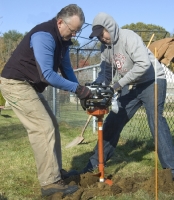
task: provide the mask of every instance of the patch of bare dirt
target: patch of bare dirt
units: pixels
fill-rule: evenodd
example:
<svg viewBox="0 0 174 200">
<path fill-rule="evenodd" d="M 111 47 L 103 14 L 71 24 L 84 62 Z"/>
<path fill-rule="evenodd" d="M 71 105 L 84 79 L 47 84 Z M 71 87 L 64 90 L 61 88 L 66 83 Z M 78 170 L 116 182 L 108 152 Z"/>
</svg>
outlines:
<svg viewBox="0 0 174 200">
<path fill-rule="evenodd" d="M 113 195 L 117 197 L 118 196 L 124 193 L 133 193 L 139 190 L 144 190 L 154 197 L 155 193 L 155 174 L 153 171 L 152 176 L 148 177 L 142 177 L 141 175 L 136 173 L 133 177 L 129 177 L 123 178 L 119 176 L 115 175 L 115 176 L 110 175 L 107 179 L 110 177 L 113 183 L 112 187 L 105 183 L 100 183 L 99 181 L 99 177 L 95 176 L 91 173 L 82 174 L 82 175 L 73 176 L 67 179 L 65 179 L 65 182 L 70 185 L 75 185 L 76 183 L 79 187 L 79 190 L 72 194 L 65 197 L 63 197 L 61 193 L 57 193 L 49 197 L 48 199 L 51 200 L 63 199 L 64 200 L 88 200 L 93 198 L 97 196 L 109 196 Z M 158 172 L 157 180 L 158 186 L 158 191 L 160 191 L 167 194 L 174 194 L 174 182 L 172 178 L 171 170 L 167 169 L 159 171 Z"/>
</svg>

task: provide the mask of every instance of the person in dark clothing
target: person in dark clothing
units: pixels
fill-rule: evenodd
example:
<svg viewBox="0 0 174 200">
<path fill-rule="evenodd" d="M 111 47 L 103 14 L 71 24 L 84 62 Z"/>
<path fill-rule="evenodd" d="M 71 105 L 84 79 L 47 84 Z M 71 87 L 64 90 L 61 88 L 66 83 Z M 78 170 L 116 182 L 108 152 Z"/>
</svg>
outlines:
<svg viewBox="0 0 174 200">
<path fill-rule="evenodd" d="M 36 162 L 38 177 L 41 187 L 42 196 L 47 196 L 57 192 L 62 192 L 66 195 L 74 192 L 79 188 L 76 186 L 69 186 L 65 184 L 61 176 L 62 162 L 60 138 L 59 127 L 56 118 L 47 103 L 42 94 L 41 94 L 48 85 L 63 90 L 75 93 L 82 103 L 91 95 L 91 91 L 86 87 L 79 84 L 71 66 L 69 54 L 69 47 L 72 43 L 71 38 L 75 36 L 77 32 L 79 32 L 85 20 L 84 14 L 81 8 L 75 4 L 70 4 L 60 10 L 56 17 L 48 21 L 35 26 L 32 30 L 27 33 L 15 50 L 2 71 L 0 82 L 0 87 L 2 94 L 11 106 L 13 110 L 20 120 L 26 129 L 28 134 L 29 140 L 33 149 Z M 58 73 L 59 69 L 62 75 L 61 77 Z"/>
<path fill-rule="evenodd" d="M 101 53 L 101 69 L 95 82 L 108 85 L 112 82 L 113 87 L 115 91 L 122 89 L 118 99 L 118 113 L 110 112 L 106 118 L 103 125 L 104 155 L 104 160 L 105 164 L 113 155 L 122 131 L 124 127 L 134 115 L 139 108 L 143 105 L 146 111 L 149 127 L 153 138 L 155 137 L 154 128 L 155 127 L 154 120 L 155 116 L 154 111 L 154 92 L 155 76 L 158 86 L 158 131 L 158 156 L 163 169 L 171 169 L 172 177 L 174 177 L 174 147 L 169 127 L 166 120 L 163 116 L 163 112 L 166 94 L 166 79 L 164 69 L 161 64 L 155 57 L 153 53 L 145 46 L 140 36 L 130 30 L 119 28 L 113 17 L 105 13 L 100 13 L 93 19 L 93 30 L 89 38 L 97 37 L 102 42 Z M 84 169 L 82 170 L 84 173 L 92 170 L 98 166 L 98 145 L 96 145 L 94 154 L 90 158 L 88 163 Z M 115 74 L 119 74 L 120 78 L 116 78 Z"/>
<path fill-rule="evenodd" d="M 113 17 L 106 13 L 100 12 L 102 13 L 97 14 L 93 21 L 92 33 L 91 33 L 90 38 L 97 37 L 102 44 L 101 47 L 101 62 L 100 67 L 101 69 L 94 83 L 107 85 L 111 84 L 115 91 L 121 90 L 121 91 L 117 100 L 118 104 L 118 113 L 114 113 L 111 109 L 103 124 L 104 164 L 114 155 L 114 152 L 120 137 L 121 132 L 125 126 L 134 115 L 139 108 L 143 105 L 146 111 L 149 126 L 153 139 L 155 136 L 154 129 L 155 131 L 154 96 L 155 75 L 158 86 L 158 132 L 158 157 L 163 169 L 171 169 L 171 176 L 174 177 L 174 147 L 172 138 L 169 127 L 163 113 L 164 106 L 166 95 L 166 78 L 164 70 L 160 62 L 156 59 L 154 55 L 144 44 L 141 37 L 131 30 L 119 28 Z M 98 167 L 98 143 L 94 150 L 94 154 L 89 159 L 88 164 L 79 172 L 71 170 L 67 176 L 80 173 L 85 173 L 93 170 Z"/>
</svg>

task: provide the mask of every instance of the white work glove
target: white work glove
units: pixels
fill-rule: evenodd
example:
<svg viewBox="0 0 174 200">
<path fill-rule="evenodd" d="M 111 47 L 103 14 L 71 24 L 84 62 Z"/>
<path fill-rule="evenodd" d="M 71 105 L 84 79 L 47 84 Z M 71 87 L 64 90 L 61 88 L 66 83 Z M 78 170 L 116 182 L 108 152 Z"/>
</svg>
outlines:
<svg viewBox="0 0 174 200">
<path fill-rule="evenodd" d="M 118 92 L 117 92 L 113 95 L 111 103 L 112 106 L 111 109 L 114 113 L 118 113 L 119 109 L 117 100 L 118 96 Z"/>
</svg>

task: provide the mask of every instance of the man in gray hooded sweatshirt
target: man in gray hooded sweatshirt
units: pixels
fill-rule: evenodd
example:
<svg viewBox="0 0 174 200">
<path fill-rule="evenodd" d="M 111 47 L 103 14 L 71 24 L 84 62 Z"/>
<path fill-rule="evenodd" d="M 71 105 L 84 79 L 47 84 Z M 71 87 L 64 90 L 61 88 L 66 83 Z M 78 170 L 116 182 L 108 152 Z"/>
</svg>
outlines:
<svg viewBox="0 0 174 200">
<path fill-rule="evenodd" d="M 118 113 L 110 112 L 104 122 L 103 128 L 104 150 L 104 161 L 105 163 L 112 157 L 120 136 L 122 130 L 126 124 L 134 115 L 139 108 L 143 105 L 146 111 L 149 127 L 154 138 L 154 93 L 155 75 L 158 86 L 158 156 L 163 169 L 167 168 L 171 169 L 173 176 L 174 174 L 174 148 L 169 128 L 165 118 L 163 116 L 163 112 L 166 93 L 166 80 L 163 68 L 149 49 L 145 45 L 142 40 L 141 37 L 131 30 L 120 29 L 114 19 L 109 15 L 105 13 L 100 13 L 93 19 L 93 31 L 90 36 L 90 38 L 96 37 L 102 42 L 101 51 L 101 69 L 95 82 L 107 85 L 112 83 L 115 91 L 119 90 L 121 87 L 121 92 L 118 101 L 119 110 Z M 98 145 L 96 145 L 94 154 L 90 158 L 87 166 L 83 169 L 82 173 L 84 173 L 92 170 L 98 166 Z M 118 73 L 121 78 L 114 82 L 114 77 Z"/>
</svg>

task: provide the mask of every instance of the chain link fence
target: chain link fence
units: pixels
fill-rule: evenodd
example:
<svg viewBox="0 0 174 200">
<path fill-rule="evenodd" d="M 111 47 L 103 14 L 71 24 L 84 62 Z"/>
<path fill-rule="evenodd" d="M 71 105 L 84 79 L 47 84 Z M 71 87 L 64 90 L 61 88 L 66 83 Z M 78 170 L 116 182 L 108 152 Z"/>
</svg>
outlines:
<svg viewBox="0 0 174 200">
<path fill-rule="evenodd" d="M 67 92 L 50 87 L 46 87 L 48 88 L 44 91 L 44 95 L 57 118 L 59 122 L 64 122 L 68 123 L 71 127 L 83 127 L 85 124 L 88 117 L 88 114 L 82 109 L 79 101 L 73 93 Z M 148 124 L 146 114 L 143 105 L 136 113 L 133 118 L 129 121 L 122 131 L 121 136 L 124 139 L 130 139 L 145 140 L 151 138 L 150 130 Z M 174 122 L 173 118 L 174 112 L 174 75 L 172 71 L 165 67 L 165 71 L 167 80 L 167 89 L 166 100 L 165 104 L 164 115 L 167 121 L 172 134 L 174 136 Z M 79 82 L 83 85 L 88 82 L 92 82 L 96 77 L 99 71 L 99 65 L 95 65 L 93 66 L 86 67 L 79 69 L 75 70 L 75 73 L 78 78 Z M 93 133 L 97 131 L 97 125 L 96 120 L 97 120 L 94 116 L 87 127 L 91 127 Z"/>
</svg>

